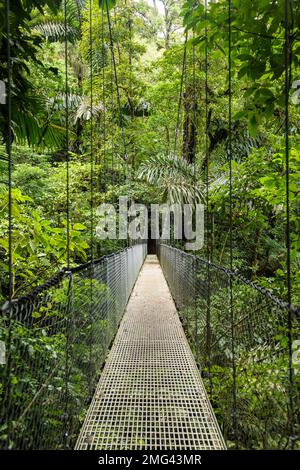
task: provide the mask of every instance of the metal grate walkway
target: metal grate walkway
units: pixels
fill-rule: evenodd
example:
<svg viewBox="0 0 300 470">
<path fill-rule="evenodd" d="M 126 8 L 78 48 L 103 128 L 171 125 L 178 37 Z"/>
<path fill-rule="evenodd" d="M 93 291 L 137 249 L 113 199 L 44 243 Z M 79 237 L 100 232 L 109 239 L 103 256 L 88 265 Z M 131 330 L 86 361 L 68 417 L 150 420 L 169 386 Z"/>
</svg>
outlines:
<svg viewBox="0 0 300 470">
<path fill-rule="evenodd" d="M 156 257 L 148 255 L 132 294 L 112 348 L 109 355 L 76 445 L 76 449 L 110 449 L 114 450 L 129 449 L 181 449 L 185 450 L 224 449 L 225 445 L 203 385 L 202 380 L 189 347 L 167 284 Z"/>
</svg>

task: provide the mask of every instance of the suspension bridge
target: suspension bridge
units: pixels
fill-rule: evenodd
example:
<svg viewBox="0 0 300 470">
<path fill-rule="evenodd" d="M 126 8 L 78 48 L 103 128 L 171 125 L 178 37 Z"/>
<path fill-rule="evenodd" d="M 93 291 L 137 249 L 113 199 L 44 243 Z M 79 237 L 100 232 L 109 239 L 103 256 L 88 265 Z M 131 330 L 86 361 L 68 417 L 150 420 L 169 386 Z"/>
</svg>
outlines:
<svg viewBox="0 0 300 470">
<path fill-rule="evenodd" d="M 75 268 L 63 270 L 47 282 L 12 303 L 10 310 L 6 303 L 2 310 L 2 320 L 7 328 L 6 370 L 2 414 L 5 430 L 1 445 L 5 448 L 32 449 L 62 448 L 97 449 L 225 449 L 228 442 L 240 446 L 255 446 L 254 438 L 259 431 L 261 441 L 269 448 L 295 444 L 292 423 L 297 411 L 291 414 L 291 403 L 297 403 L 295 389 L 290 390 L 288 344 L 280 340 L 288 333 L 289 308 L 293 308 L 293 330 L 299 332 L 299 311 L 236 273 L 163 243 L 158 244 L 158 258 L 154 255 L 147 256 L 146 243 L 141 243 Z M 255 398 L 263 404 L 252 411 L 247 405 Z"/>
<path fill-rule="evenodd" d="M 1 427 L 0 428 L 0 447 L 4 449 L 81 449 L 82 450 L 148 449 L 219 450 L 234 447 L 236 449 L 299 449 L 299 375 L 294 372 L 292 338 L 300 338 L 299 308 L 291 304 L 290 285 L 287 302 L 233 270 L 232 208 L 232 138 L 229 138 L 230 172 L 228 180 L 230 193 L 230 267 L 221 266 L 211 261 L 210 252 L 206 259 L 190 254 L 162 240 L 157 242 L 156 255 L 147 255 L 147 242 L 141 240 L 125 249 L 96 259 L 94 249 L 93 119 L 91 118 L 90 158 L 91 171 L 90 261 L 75 267 L 70 264 L 70 237 L 71 218 L 69 165 L 69 132 L 66 144 L 67 179 L 67 267 L 30 292 L 16 299 L 12 295 L 13 257 L 12 257 L 13 212 L 12 212 L 12 140 L 10 134 L 7 141 L 9 224 L 8 225 L 9 298 L 1 308 Z M 111 22 L 107 8 L 112 74 L 114 78 L 120 119 L 120 104 Z M 11 133 L 11 58 L 9 40 L 7 41 L 8 93 L 8 133 Z M 69 131 L 67 39 L 66 39 L 66 129 Z M 231 77 L 229 77 L 229 137 L 231 136 Z M 91 65 L 91 116 L 93 115 L 93 69 Z M 287 274 L 290 283 L 290 248 L 287 246 Z M 182 101 L 184 75 L 181 78 L 178 120 Z M 128 158 L 121 119 L 124 161 Z M 6 15 L 7 37 L 9 38 L 9 10 Z M 186 44 L 184 48 L 183 73 L 186 70 Z M 209 177 L 206 174 L 207 198 L 209 197 Z M 177 148 L 178 126 L 175 133 L 175 149 Z M 91 39 L 91 64 L 93 58 L 92 30 Z M 206 96 L 206 117 L 207 117 L 207 96 Z"/>
<path fill-rule="evenodd" d="M 139 276 L 102 375 L 76 446 L 77 449 L 95 448 L 116 449 L 224 449 L 223 440 L 204 388 L 201 378 L 183 331 L 176 309 L 156 256 L 148 256 Z"/>
</svg>

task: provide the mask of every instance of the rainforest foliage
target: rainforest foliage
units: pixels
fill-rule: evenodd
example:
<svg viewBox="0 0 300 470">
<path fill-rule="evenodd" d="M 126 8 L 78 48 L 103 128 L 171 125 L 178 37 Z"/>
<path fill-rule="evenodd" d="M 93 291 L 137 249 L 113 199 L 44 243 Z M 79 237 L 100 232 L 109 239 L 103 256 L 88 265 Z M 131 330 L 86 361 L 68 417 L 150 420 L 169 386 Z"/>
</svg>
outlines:
<svg viewBox="0 0 300 470">
<path fill-rule="evenodd" d="M 248 278 L 269 289 L 280 298 L 286 299 L 286 227 L 287 219 L 286 176 L 286 91 L 289 104 L 289 193 L 292 303 L 300 305 L 300 179 L 300 2 L 291 0 L 288 24 L 284 22 L 284 0 L 232 0 L 230 87 L 229 76 L 228 2 L 224 0 L 208 2 L 208 9 L 201 0 L 148 0 L 18 0 L 12 2 L 10 11 L 12 95 L 12 226 L 13 297 L 18 297 L 50 277 L 66 264 L 67 256 L 67 152 L 69 156 L 70 198 L 70 253 L 73 266 L 89 260 L 91 247 L 91 184 L 93 191 L 93 208 L 104 202 L 117 203 L 120 195 L 128 195 L 135 201 L 149 205 L 156 202 L 189 202 L 195 195 L 206 206 L 205 245 L 197 254 L 225 266 L 230 264 L 230 213 L 229 162 L 232 158 L 232 178 L 233 266 Z M 8 297 L 8 239 L 7 106 L 0 104 L 0 213 L 0 302 Z M 1 2 L 0 80 L 7 86 L 7 49 L 4 1 Z M 125 243 L 117 240 L 96 241 L 94 251 L 99 256 L 119 249 Z M 229 139 L 229 101 L 232 106 L 232 154 Z M 93 164 L 93 179 L 91 183 L 91 160 Z M 68 136 L 69 152 L 65 151 Z"/>
<path fill-rule="evenodd" d="M 89 258 L 89 224 L 90 154 L 92 150 L 95 168 L 94 195 L 96 208 L 101 201 L 115 202 L 119 195 L 131 193 L 135 201 L 149 203 L 170 199 L 182 202 L 193 190 L 193 167 L 186 171 L 173 160 L 182 156 L 188 165 L 196 165 L 197 192 L 206 200 L 206 182 L 208 176 L 209 194 L 207 212 L 211 214 L 207 239 L 213 261 L 228 265 L 229 192 L 228 187 L 228 10 L 226 1 L 211 3 L 207 13 L 202 2 L 165 1 L 160 3 L 125 1 L 109 2 L 110 17 L 118 86 L 117 91 L 105 3 L 92 2 L 92 26 L 89 2 L 68 0 L 66 21 L 63 2 L 57 0 L 12 2 L 11 20 L 12 48 L 13 205 L 14 226 L 13 235 L 14 296 L 50 275 L 66 262 L 66 162 L 65 147 L 66 101 L 69 109 L 70 141 L 71 252 L 74 265 Z M 286 214 L 285 181 L 285 96 L 284 1 L 234 1 L 232 7 L 232 68 L 234 265 L 248 276 L 284 297 L 286 264 L 285 232 Z M 288 82 L 290 101 L 290 205 L 294 303 L 299 301 L 299 213 L 299 71 L 300 49 L 299 26 L 300 6 L 293 0 L 289 23 Z M 1 209 L 1 296 L 7 296 L 7 209 L 6 164 L 2 160 Z M 6 106 L 0 107 L 1 154 L 5 155 L 7 128 Z M 3 37 L 1 44 L 1 79 L 6 83 L 6 44 Z M 107 242 L 97 247 L 98 254 L 116 248 L 115 242 Z M 65 37 L 67 41 L 68 84 L 65 74 Z M 186 59 L 183 67 L 185 29 L 187 34 Z M 4 26 L 4 5 L 0 10 Z M 91 80 L 93 87 L 93 104 L 90 92 Z M 207 256 L 206 245 L 200 255 Z M 206 129 L 208 138 L 206 153 Z"/>
</svg>

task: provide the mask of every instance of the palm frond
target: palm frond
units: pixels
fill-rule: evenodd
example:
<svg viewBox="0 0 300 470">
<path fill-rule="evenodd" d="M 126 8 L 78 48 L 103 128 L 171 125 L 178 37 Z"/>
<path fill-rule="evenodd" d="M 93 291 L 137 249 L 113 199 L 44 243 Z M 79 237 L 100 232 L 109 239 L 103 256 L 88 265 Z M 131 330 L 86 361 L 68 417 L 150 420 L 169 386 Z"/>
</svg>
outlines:
<svg viewBox="0 0 300 470">
<path fill-rule="evenodd" d="M 209 183 L 209 190 L 213 191 L 217 190 L 226 185 L 228 181 L 228 177 L 225 175 L 221 175 L 221 176 L 217 178 L 213 181 Z"/>
<path fill-rule="evenodd" d="M 67 36 L 69 42 L 73 43 L 80 39 L 80 29 L 73 27 L 68 24 L 66 30 L 64 22 L 58 21 L 48 21 L 44 23 L 37 24 L 34 29 L 37 31 L 45 38 L 50 42 L 63 42 Z"/>
<path fill-rule="evenodd" d="M 229 145 L 229 141 L 227 138 L 226 145 L 226 151 L 228 161 L 231 153 L 233 159 L 239 163 L 248 158 L 252 151 L 257 148 L 261 147 L 264 139 L 262 135 L 258 135 L 257 137 L 251 137 L 249 133 L 248 129 L 242 129 L 238 126 L 234 131 L 232 138 L 231 149 Z"/>
<path fill-rule="evenodd" d="M 165 199 L 172 203 L 191 204 L 204 200 L 201 182 L 195 182 L 194 166 L 182 158 L 175 157 L 171 155 L 167 156 L 163 155 L 157 155 L 152 157 L 151 157 L 141 165 L 137 175 L 138 179 L 145 180 L 150 184 L 158 186 L 163 192 Z"/>
<path fill-rule="evenodd" d="M 40 148 L 56 149 L 62 147 L 65 141 L 65 129 L 61 126 L 52 122 L 47 121 L 47 122 L 40 124 L 35 116 L 30 113 L 20 113 L 15 116 L 13 123 L 13 132 L 17 142 L 22 144 L 27 143 L 33 147 Z"/>
<path fill-rule="evenodd" d="M 51 15 L 39 15 L 36 19 L 32 21 L 35 30 L 37 31 L 50 42 L 63 42 L 66 38 L 73 43 L 80 39 L 81 35 L 81 29 L 82 11 L 86 2 L 85 0 L 67 0 L 66 10 L 67 12 L 67 28 L 65 28 L 64 9 L 63 4 L 61 4 L 60 9 L 55 16 Z"/>
<path fill-rule="evenodd" d="M 76 121 L 81 120 L 87 121 L 91 119 L 91 115 L 92 117 L 96 117 L 98 116 L 104 111 L 104 107 L 103 103 L 94 103 L 91 107 L 90 98 L 88 97 L 82 97 L 78 107 L 76 111 L 74 120 Z"/>
<path fill-rule="evenodd" d="M 192 165 L 182 158 L 175 157 L 171 156 L 159 155 L 151 157 L 144 163 L 140 167 L 138 175 L 140 179 L 146 179 L 150 183 L 158 182 L 161 178 L 165 179 L 166 175 L 170 176 L 179 174 L 186 178 L 194 178 L 194 169 Z"/>
<path fill-rule="evenodd" d="M 55 97 L 51 97 L 47 100 L 49 105 L 48 107 L 53 111 L 62 111 L 66 109 L 66 94 L 64 93 L 58 93 Z M 82 96 L 78 94 L 73 93 L 69 93 L 68 96 L 68 107 L 71 112 L 76 112 L 76 111 L 81 104 L 82 100 Z"/>
<path fill-rule="evenodd" d="M 199 203 L 204 200 L 204 196 L 202 191 L 198 183 L 194 184 L 194 183 L 181 178 L 180 176 L 174 177 L 175 176 L 165 179 L 165 194 L 168 200 L 171 204 L 175 203 L 182 204 L 191 204 L 191 205 Z"/>
</svg>

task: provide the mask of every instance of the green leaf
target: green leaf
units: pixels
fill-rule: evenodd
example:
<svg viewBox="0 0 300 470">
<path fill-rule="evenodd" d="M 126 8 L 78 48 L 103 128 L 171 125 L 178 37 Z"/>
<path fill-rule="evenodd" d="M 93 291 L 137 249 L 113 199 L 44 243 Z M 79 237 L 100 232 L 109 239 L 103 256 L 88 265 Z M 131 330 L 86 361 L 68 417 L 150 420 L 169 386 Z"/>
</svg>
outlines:
<svg viewBox="0 0 300 470">
<path fill-rule="evenodd" d="M 249 113 L 248 117 L 248 121 L 249 131 L 251 137 L 255 137 L 257 136 L 258 124 L 259 126 L 258 116 L 254 113 Z"/>
<path fill-rule="evenodd" d="M 262 88 L 257 89 L 254 95 L 255 102 L 259 104 L 264 104 L 265 102 L 269 102 L 275 100 L 273 92 L 269 89 L 264 87 L 260 87 Z"/>
<path fill-rule="evenodd" d="M 233 118 L 234 120 L 238 120 L 243 118 L 248 115 L 247 111 L 240 111 L 236 113 Z"/>
<path fill-rule="evenodd" d="M 85 230 L 86 228 L 86 226 L 80 223 L 75 223 L 73 227 L 74 230 L 79 230 L 77 231 Z"/>
<path fill-rule="evenodd" d="M 116 5 L 116 0 L 99 0 L 99 5 L 101 9 L 104 8 L 104 10 L 109 10 L 115 7 Z"/>
</svg>

